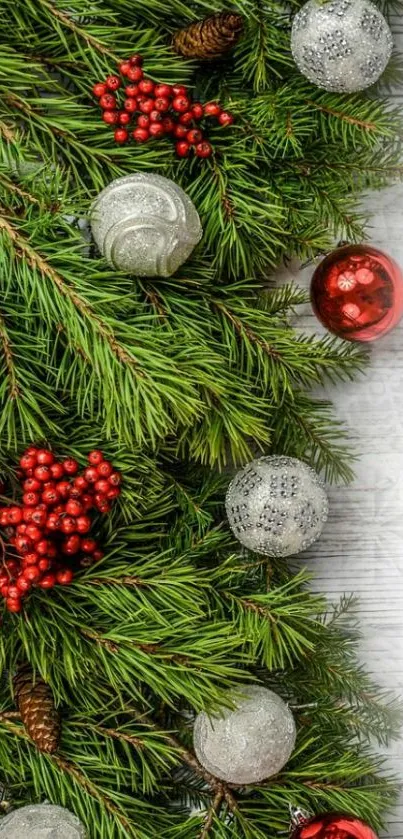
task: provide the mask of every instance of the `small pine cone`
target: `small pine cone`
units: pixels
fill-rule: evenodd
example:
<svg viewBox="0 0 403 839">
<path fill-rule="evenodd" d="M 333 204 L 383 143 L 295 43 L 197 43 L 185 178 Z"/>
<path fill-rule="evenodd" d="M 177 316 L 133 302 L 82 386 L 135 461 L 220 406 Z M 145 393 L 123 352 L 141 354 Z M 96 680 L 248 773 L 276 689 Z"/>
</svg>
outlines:
<svg viewBox="0 0 403 839">
<path fill-rule="evenodd" d="M 174 34 L 172 44 L 175 51 L 185 57 L 206 60 L 210 60 L 220 58 L 234 46 L 240 38 L 243 28 L 243 16 L 233 13 L 220 13 L 191 24 L 187 27 L 178 31 Z"/>
<path fill-rule="evenodd" d="M 60 716 L 55 706 L 53 695 L 49 686 L 41 678 L 34 678 L 31 668 L 27 665 L 20 669 L 14 679 L 14 690 L 15 700 L 20 712 L 22 720 L 28 734 L 41 752 L 52 753 L 58 749 L 61 730 Z"/>
</svg>

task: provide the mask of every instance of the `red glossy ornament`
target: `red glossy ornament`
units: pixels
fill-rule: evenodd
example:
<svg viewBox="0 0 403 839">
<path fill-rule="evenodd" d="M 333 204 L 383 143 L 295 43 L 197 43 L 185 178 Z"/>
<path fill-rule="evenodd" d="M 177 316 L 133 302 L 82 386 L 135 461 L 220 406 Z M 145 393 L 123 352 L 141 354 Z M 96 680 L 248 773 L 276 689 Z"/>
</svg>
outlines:
<svg viewBox="0 0 403 839">
<path fill-rule="evenodd" d="M 397 263 L 385 253 L 372 247 L 364 245 L 350 245 L 335 250 L 324 259 L 315 270 L 311 284 L 311 298 L 314 311 L 319 319 L 327 329 L 338 336 L 347 340 L 364 342 L 376 340 L 394 327 L 403 315 L 403 274 Z"/>
<path fill-rule="evenodd" d="M 307 821 L 303 820 L 296 828 L 291 835 L 291 839 L 378 839 L 377 835 L 371 827 L 358 818 L 353 816 L 332 813 L 324 815 L 317 816 Z"/>
</svg>

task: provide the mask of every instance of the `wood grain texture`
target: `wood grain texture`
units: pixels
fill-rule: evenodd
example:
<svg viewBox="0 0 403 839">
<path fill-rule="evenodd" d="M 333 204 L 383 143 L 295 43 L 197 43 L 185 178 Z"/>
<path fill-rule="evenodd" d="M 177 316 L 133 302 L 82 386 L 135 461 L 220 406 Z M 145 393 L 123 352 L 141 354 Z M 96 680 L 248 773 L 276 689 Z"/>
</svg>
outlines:
<svg viewBox="0 0 403 839">
<path fill-rule="evenodd" d="M 314 574 L 314 586 L 334 600 L 344 593 L 354 592 L 359 598 L 359 615 L 363 636 L 361 647 L 362 657 L 380 685 L 395 689 L 403 698 L 403 370 L 403 320 L 391 333 L 371 346 L 371 362 L 366 375 L 355 382 L 326 388 L 326 395 L 334 402 L 338 414 L 349 427 L 357 450 L 361 455 L 356 467 L 356 479 L 350 486 L 329 488 L 330 516 L 321 539 L 300 558 Z M 370 232 L 371 242 L 387 251 L 403 265 L 403 185 L 399 185 L 366 198 L 365 205 L 373 214 Z M 299 271 L 297 265 L 291 265 L 276 276 L 280 282 L 293 278 L 301 285 L 308 288 L 314 265 Z M 383 835 L 392 839 L 403 839 L 403 796 L 401 804 L 390 818 L 388 829 Z M 307 332 L 324 333 L 308 305 L 299 314 L 295 324 Z M 387 767 L 402 777 L 403 739 L 389 750 Z"/>
</svg>

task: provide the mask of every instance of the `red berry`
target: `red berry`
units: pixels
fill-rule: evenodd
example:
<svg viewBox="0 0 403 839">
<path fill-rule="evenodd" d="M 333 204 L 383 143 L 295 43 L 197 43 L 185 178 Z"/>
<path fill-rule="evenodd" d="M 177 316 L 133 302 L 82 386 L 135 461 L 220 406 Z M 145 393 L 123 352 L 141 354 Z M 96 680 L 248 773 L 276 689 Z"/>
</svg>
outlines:
<svg viewBox="0 0 403 839">
<path fill-rule="evenodd" d="M 204 114 L 207 116 L 219 116 L 222 110 L 219 104 L 215 102 L 211 102 L 204 105 Z"/>
<path fill-rule="evenodd" d="M 62 498 L 67 498 L 69 494 L 70 490 L 70 485 L 69 481 L 65 480 L 61 481 L 59 481 L 56 485 L 56 489 L 59 494 Z"/>
<path fill-rule="evenodd" d="M 110 504 L 104 495 L 100 493 L 98 493 L 95 497 L 95 503 L 98 510 L 102 513 L 106 513 L 110 511 Z"/>
<path fill-rule="evenodd" d="M 160 123 L 156 122 L 153 122 L 150 126 L 149 131 L 150 137 L 159 138 L 163 136 L 164 136 L 165 132 L 163 127 Z"/>
<path fill-rule="evenodd" d="M 42 573 L 49 570 L 52 566 L 51 560 L 48 558 L 41 558 L 38 563 L 38 567 Z"/>
<path fill-rule="evenodd" d="M 200 120 L 203 116 L 204 114 L 204 108 L 202 104 L 198 102 L 192 104 L 192 108 L 191 108 L 193 116 L 196 120 Z"/>
<path fill-rule="evenodd" d="M 58 548 L 52 543 L 50 543 L 48 548 L 47 555 L 46 555 L 48 559 L 55 559 L 58 555 Z"/>
<path fill-rule="evenodd" d="M 97 543 L 95 539 L 90 538 L 86 538 L 82 540 L 81 541 L 81 548 L 84 553 L 91 554 L 97 549 Z"/>
<path fill-rule="evenodd" d="M 218 120 L 219 124 L 223 126 L 230 125 L 234 122 L 234 118 L 232 114 L 228 113 L 229 112 L 222 111 L 218 116 Z"/>
<path fill-rule="evenodd" d="M 106 85 L 109 91 L 114 91 L 118 90 L 121 86 L 121 82 L 120 78 L 116 75 L 112 75 L 107 77 L 106 81 Z"/>
<path fill-rule="evenodd" d="M 91 466 L 86 468 L 84 472 L 84 476 L 88 483 L 95 483 L 98 479 L 99 477 L 97 468 L 93 466 Z"/>
<path fill-rule="evenodd" d="M 92 555 L 94 561 L 98 561 L 103 558 L 104 554 L 101 550 L 98 549 L 94 551 Z"/>
<path fill-rule="evenodd" d="M 54 462 L 55 458 L 52 452 L 46 449 L 39 449 L 37 453 L 37 463 L 40 465 L 44 465 L 51 466 Z"/>
<path fill-rule="evenodd" d="M 112 499 L 117 497 L 121 495 L 121 491 L 119 487 L 110 487 L 107 492 L 106 495 L 107 499 L 111 500 Z"/>
<path fill-rule="evenodd" d="M 16 506 L 11 506 L 8 511 L 8 523 L 15 525 L 19 524 L 22 520 L 23 516 L 22 509 Z"/>
<path fill-rule="evenodd" d="M 49 466 L 43 465 L 38 465 L 34 470 L 34 476 L 39 482 L 45 483 L 50 480 L 51 480 L 52 476 L 51 470 L 50 470 Z"/>
<path fill-rule="evenodd" d="M 156 84 L 154 90 L 154 94 L 156 98 L 161 97 L 168 98 L 172 96 L 173 91 L 171 85 L 162 83 L 163 84 Z"/>
<path fill-rule="evenodd" d="M 40 570 L 38 566 L 39 565 L 30 565 L 29 567 L 25 568 L 23 572 L 23 576 L 24 578 L 33 582 L 37 581 L 40 578 L 41 574 Z"/>
<path fill-rule="evenodd" d="M 23 454 L 19 462 L 21 467 L 26 473 L 27 470 L 32 469 L 36 466 L 36 456 L 27 454 Z"/>
<path fill-rule="evenodd" d="M 107 87 L 105 83 L 97 83 L 93 86 L 92 90 L 94 94 L 97 98 L 99 98 L 104 95 L 107 91 Z"/>
<path fill-rule="evenodd" d="M 6 606 L 9 612 L 17 613 L 21 611 L 22 607 L 22 604 L 21 599 L 17 598 L 13 599 L 11 598 L 7 598 L 6 601 Z"/>
<path fill-rule="evenodd" d="M 22 499 L 24 505 L 30 507 L 36 506 L 39 502 L 40 501 L 40 497 L 38 493 L 32 492 L 28 492 L 23 494 Z"/>
<path fill-rule="evenodd" d="M 172 93 L 176 96 L 183 96 L 187 94 L 187 89 L 185 86 L 181 85 L 173 85 L 172 88 Z"/>
<path fill-rule="evenodd" d="M 77 488 L 83 491 L 87 489 L 88 487 L 88 483 L 84 476 L 78 476 L 73 480 L 73 485 Z"/>
<path fill-rule="evenodd" d="M 121 75 L 126 76 L 127 76 L 130 69 L 130 65 L 129 61 L 122 61 L 118 66 L 119 72 L 120 70 Z"/>
<path fill-rule="evenodd" d="M 19 591 L 21 597 L 21 593 L 25 593 L 29 591 L 31 587 L 31 581 L 27 579 L 22 575 L 16 580 L 16 585 Z"/>
<path fill-rule="evenodd" d="M 68 458 L 62 463 L 65 473 L 69 475 L 74 475 L 78 472 L 79 468 L 79 464 L 76 459 L 70 458 Z"/>
<path fill-rule="evenodd" d="M 15 575 L 18 572 L 19 568 L 19 562 L 15 559 L 8 559 L 4 563 L 7 570 L 11 575 Z"/>
<path fill-rule="evenodd" d="M 103 113 L 102 117 L 103 121 L 107 124 L 115 124 L 118 122 L 119 116 L 118 112 L 114 110 L 108 110 Z"/>
<path fill-rule="evenodd" d="M 158 111 L 153 109 L 150 113 L 149 117 L 150 119 L 150 123 L 162 123 L 162 114 Z"/>
<path fill-rule="evenodd" d="M 32 512 L 30 519 L 36 526 L 41 527 L 45 525 L 47 518 L 47 510 L 45 504 L 42 504 L 35 508 Z"/>
<path fill-rule="evenodd" d="M 134 98 L 130 97 L 124 100 L 124 107 L 126 111 L 130 113 L 134 113 L 138 108 L 137 100 Z"/>
<path fill-rule="evenodd" d="M 138 94 L 139 90 L 138 85 L 132 84 L 125 86 L 125 93 L 127 97 L 132 98 L 136 98 Z"/>
<path fill-rule="evenodd" d="M 147 129 L 143 128 L 136 128 L 132 133 L 132 137 L 138 142 L 146 142 L 149 138 L 149 133 Z"/>
<path fill-rule="evenodd" d="M 173 133 L 175 126 L 175 124 L 172 118 L 168 116 L 167 116 L 163 118 L 162 123 L 164 130 L 166 134 L 171 133 Z"/>
<path fill-rule="evenodd" d="M 65 506 L 66 512 L 71 516 L 75 517 L 79 515 L 83 512 L 83 505 L 79 501 L 74 499 L 69 499 Z"/>
<path fill-rule="evenodd" d="M 49 589 L 55 586 L 57 581 L 56 574 L 52 573 L 48 573 L 50 574 L 45 574 L 38 584 L 39 587 L 45 589 Z"/>
<path fill-rule="evenodd" d="M 174 127 L 174 136 L 179 139 L 185 139 L 187 136 L 188 130 L 185 126 L 178 124 L 177 123 Z"/>
<path fill-rule="evenodd" d="M 187 141 L 191 144 L 196 144 L 201 142 L 203 138 L 203 135 L 201 131 L 197 129 L 192 129 L 188 131 L 187 136 Z"/>
<path fill-rule="evenodd" d="M 50 530 L 58 530 L 60 527 L 61 522 L 61 518 L 59 514 L 58 514 L 54 512 L 49 514 L 48 518 L 46 520 L 46 527 Z"/>
<path fill-rule="evenodd" d="M 38 554 L 35 552 L 31 552 L 26 554 L 23 556 L 23 563 L 24 567 L 37 564 L 39 559 Z"/>
<path fill-rule="evenodd" d="M 193 115 L 191 111 L 186 111 L 185 113 L 181 114 L 179 118 L 179 122 L 180 124 L 188 126 L 193 120 Z"/>
<path fill-rule="evenodd" d="M 33 507 L 23 507 L 23 521 L 27 523 L 31 522 L 33 513 L 34 512 Z M 39 495 L 38 497 L 37 495 L 38 499 L 39 501 Z M 24 495 L 23 498 L 24 500 Z"/>
<path fill-rule="evenodd" d="M 64 534 L 69 535 L 75 532 L 78 528 L 77 523 L 77 519 L 71 516 L 65 516 L 61 522 L 60 529 Z"/>
<path fill-rule="evenodd" d="M 34 524 L 28 524 L 26 530 L 26 536 L 34 543 L 39 542 L 43 535 L 42 530 Z"/>
<path fill-rule="evenodd" d="M 90 530 L 91 526 L 91 520 L 89 516 L 85 515 L 82 515 L 76 518 L 76 529 L 78 533 L 82 534 L 86 533 Z"/>
<path fill-rule="evenodd" d="M 212 148 L 211 144 L 206 141 L 204 141 L 196 145 L 195 150 L 196 156 L 203 158 L 207 158 L 211 156 L 213 152 L 213 148 Z"/>
<path fill-rule="evenodd" d="M 113 472 L 109 477 L 108 482 L 113 486 L 118 486 L 121 484 L 122 480 L 121 474 L 118 472 Z"/>
<path fill-rule="evenodd" d="M 154 99 L 150 98 L 146 98 L 145 100 L 139 102 L 139 109 L 142 113 L 149 114 L 150 114 L 153 109 L 154 111 Z"/>
<path fill-rule="evenodd" d="M 127 76 L 131 82 L 135 82 L 136 83 L 140 81 L 143 77 L 143 72 L 140 66 L 131 66 L 127 73 Z"/>
<path fill-rule="evenodd" d="M 183 95 L 176 95 L 172 102 L 172 106 L 174 110 L 180 113 L 183 113 L 189 110 L 191 103 L 188 97 Z"/>
<path fill-rule="evenodd" d="M 3 597 L 7 597 L 8 596 L 9 584 L 7 583 L 0 585 L 0 592 Z"/>
<path fill-rule="evenodd" d="M 164 113 L 169 110 L 170 104 L 170 100 L 166 97 L 160 96 L 155 99 L 155 109 L 160 112 Z"/>
<path fill-rule="evenodd" d="M 50 467 L 51 472 L 54 479 L 58 480 L 63 477 L 64 473 L 64 471 L 63 467 L 61 463 L 55 462 L 57 463 L 53 463 Z"/>
<path fill-rule="evenodd" d="M 77 534 L 73 534 L 67 538 L 64 542 L 62 546 L 62 551 L 64 554 L 73 555 L 77 553 L 80 549 L 81 543 L 81 539 Z"/>
<path fill-rule="evenodd" d="M 129 133 L 123 128 L 119 128 L 115 130 L 114 134 L 114 138 L 117 143 L 122 144 L 126 143 L 129 138 Z"/>
<path fill-rule="evenodd" d="M 47 506 L 51 506 L 52 505 L 57 504 L 60 499 L 60 495 L 56 488 L 50 488 L 43 491 L 42 495 L 42 499 L 43 503 Z"/>
<path fill-rule="evenodd" d="M 122 111 L 124 112 L 119 112 L 118 118 L 119 124 L 124 126 L 125 125 L 129 124 L 131 118 L 129 113 L 126 111 Z"/>
<path fill-rule="evenodd" d="M 137 125 L 139 128 L 148 129 L 148 128 L 150 124 L 150 117 L 146 115 L 142 114 L 138 116 L 137 121 Z"/>
<path fill-rule="evenodd" d="M 143 62 L 143 57 L 139 54 L 135 54 L 130 57 L 129 62 L 131 66 L 142 66 Z"/>
<path fill-rule="evenodd" d="M 95 489 L 97 493 L 106 494 L 106 493 L 110 487 L 110 485 L 107 479 L 99 479 L 95 484 Z"/>
<path fill-rule="evenodd" d="M 154 82 L 150 79 L 142 79 L 139 83 L 138 87 L 140 92 L 147 95 L 151 95 L 154 91 L 155 86 Z"/>
<path fill-rule="evenodd" d="M 116 97 L 109 93 L 106 93 L 100 97 L 99 103 L 102 109 L 107 110 L 111 110 L 116 108 L 117 102 Z"/>
<path fill-rule="evenodd" d="M 68 568 L 64 568 L 66 569 L 61 569 L 57 572 L 56 576 L 57 582 L 61 585 L 67 585 L 71 583 L 73 579 L 73 571 Z"/>
<path fill-rule="evenodd" d="M 94 499 L 92 495 L 88 494 L 82 494 L 81 499 L 83 506 L 85 512 L 94 507 Z"/>
<path fill-rule="evenodd" d="M 25 535 L 21 535 L 16 538 L 15 546 L 17 551 L 22 555 L 28 553 L 32 550 L 32 542 Z"/>
<path fill-rule="evenodd" d="M 49 540 L 45 539 L 43 539 L 36 543 L 35 548 L 40 557 L 45 556 L 46 558 L 50 544 Z"/>
<path fill-rule="evenodd" d="M 99 463 L 97 467 L 98 475 L 103 478 L 107 478 L 108 477 L 112 474 L 113 470 L 113 466 L 112 465 L 109 461 L 103 460 L 103 461 Z"/>
<path fill-rule="evenodd" d="M 8 592 L 8 596 L 13 599 L 17 598 L 18 599 L 21 595 L 21 593 L 17 586 L 18 585 L 12 584 L 9 587 Z"/>
</svg>

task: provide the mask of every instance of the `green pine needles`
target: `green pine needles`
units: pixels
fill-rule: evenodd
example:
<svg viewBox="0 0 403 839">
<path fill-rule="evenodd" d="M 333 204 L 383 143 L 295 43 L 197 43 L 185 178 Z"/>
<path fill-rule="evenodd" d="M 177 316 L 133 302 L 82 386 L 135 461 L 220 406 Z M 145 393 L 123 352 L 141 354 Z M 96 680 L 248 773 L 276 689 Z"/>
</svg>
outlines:
<svg viewBox="0 0 403 839">
<path fill-rule="evenodd" d="M 330 480 L 351 478 L 351 453 L 330 405 L 311 394 L 325 379 L 345 381 L 362 369 L 366 356 L 355 346 L 330 338 L 309 338 L 292 327 L 289 316 L 307 297 L 296 285 L 268 289 L 269 272 L 287 255 L 307 258 L 332 246 L 334 238 L 361 239 L 364 221 L 357 202 L 362 189 L 382 186 L 401 172 L 398 143 L 402 118 L 388 103 L 374 96 L 329 94 L 312 87 L 295 70 L 289 48 L 290 16 L 280 3 L 238 0 L 230 5 L 246 17 L 245 34 L 232 55 L 212 67 L 183 60 L 171 52 L 170 36 L 177 27 L 227 7 L 218 2 L 100 0 L 90 4 L 85 0 L 0 0 L 1 41 L 0 50 L 0 468 L 12 487 L 17 456 L 28 441 L 47 442 L 58 452 L 74 454 L 82 463 L 90 447 L 101 447 L 125 475 L 123 496 L 99 535 L 107 549 L 102 563 L 79 574 L 70 588 L 33 592 L 23 616 L 5 615 L 0 640 L 0 765 L 14 805 L 46 799 L 69 807 L 84 821 L 90 839 L 275 839 L 287 836 L 289 805 L 354 812 L 378 828 L 394 794 L 394 782 L 380 772 L 381 762 L 367 746 L 374 735 L 383 745 L 396 730 L 396 708 L 370 681 L 357 662 L 355 628 L 349 623 L 347 601 L 333 612 L 310 590 L 306 572 L 292 573 L 284 563 L 241 552 L 222 520 L 226 481 L 219 470 L 250 459 L 257 452 L 279 452 L 307 459 Z M 89 239 L 85 221 L 92 199 L 114 178 L 137 171 L 162 173 L 181 185 L 195 202 L 204 228 L 203 240 L 189 261 L 169 280 L 130 277 L 110 270 Z M 116 62 L 135 52 L 143 54 L 147 72 L 154 80 L 189 84 L 200 101 L 217 99 L 236 116 L 234 125 L 209 132 L 216 153 L 210 160 L 177 160 L 170 140 L 118 148 L 91 95 L 92 84 L 115 70 Z M 289 700 L 298 724 L 297 748 L 284 771 L 257 787 L 238 789 L 226 785 L 200 767 L 192 750 L 192 724 L 196 711 L 229 702 L 230 687 L 256 678 Z M 26 734 L 14 706 L 11 684 L 16 667 L 27 660 L 51 686 L 64 718 L 60 753 L 42 756 Z"/>
</svg>

